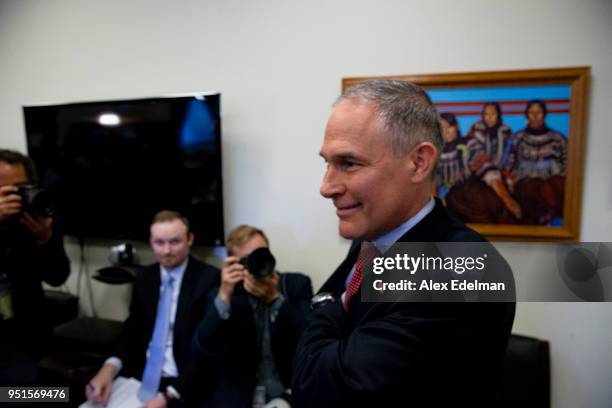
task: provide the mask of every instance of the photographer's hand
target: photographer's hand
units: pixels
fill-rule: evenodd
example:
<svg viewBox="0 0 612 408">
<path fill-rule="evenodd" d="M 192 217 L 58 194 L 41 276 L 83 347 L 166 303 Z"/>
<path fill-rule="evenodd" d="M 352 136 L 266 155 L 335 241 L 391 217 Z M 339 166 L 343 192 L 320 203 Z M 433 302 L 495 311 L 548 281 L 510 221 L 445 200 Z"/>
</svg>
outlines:
<svg viewBox="0 0 612 408">
<path fill-rule="evenodd" d="M 280 295 L 278 288 L 279 274 L 275 272 L 269 276 L 263 278 L 257 279 L 250 273 L 246 273 L 244 280 L 244 287 L 247 292 L 259 299 L 266 304 L 270 304 L 276 300 Z"/>
<path fill-rule="evenodd" d="M 19 213 L 22 210 L 21 197 L 18 193 L 17 195 L 18 189 L 15 185 L 5 185 L 0 187 L 0 222 L 4 221 L 14 215 Z"/>
<path fill-rule="evenodd" d="M 239 258 L 232 256 L 230 256 L 225 259 L 221 273 L 221 284 L 218 296 L 225 304 L 230 304 L 237 283 L 243 280 L 244 276 L 246 275 L 246 271 L 243 265 L 238 262 Z"/>
<path fill-rule="evenodd" d="M 53 230 L 52 231 L 53 219 L 50 217 L 45 217 L 29 213 L 24 213 L 21 219 L 22 225 L 23 223 L 33 236 L 36 244 L 41 245 L 47 243 L 51 239 Z"/>
</svg>

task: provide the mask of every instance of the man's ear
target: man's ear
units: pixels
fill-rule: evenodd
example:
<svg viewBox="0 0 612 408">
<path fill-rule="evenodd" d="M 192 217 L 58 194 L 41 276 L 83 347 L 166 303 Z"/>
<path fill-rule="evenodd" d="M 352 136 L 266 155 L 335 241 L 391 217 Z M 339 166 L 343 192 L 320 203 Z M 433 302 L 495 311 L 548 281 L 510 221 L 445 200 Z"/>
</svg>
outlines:
<svg viewBox="0 0 612 408">
<path fill-rule="evenodd" d="M 189 232 L 187 236 L 187 242 L 189 246 L 192 246 L 195 237 L 193 233 L 191 232 Z"/>
<path fill-rule="evenodd" d="M 438 155 L 438 150 L 431 142 L 421 142 L 415 146 L 409 155 L 412 172 L 412 177 L 411 179 L 413 183 L 420 183 L 430 178 L 435 168 Z"/>
</svg>

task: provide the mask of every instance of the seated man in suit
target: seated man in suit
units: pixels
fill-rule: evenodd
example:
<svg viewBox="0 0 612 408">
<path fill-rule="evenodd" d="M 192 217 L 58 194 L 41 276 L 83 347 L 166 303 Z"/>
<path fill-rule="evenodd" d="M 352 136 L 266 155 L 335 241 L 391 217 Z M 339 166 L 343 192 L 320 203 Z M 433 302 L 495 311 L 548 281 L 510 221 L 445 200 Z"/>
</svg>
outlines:
<svg viewBox="0 0 612 408">
<path fill-rule="evenodd" d="M 490 406 L 494 405 L 495 388 L 514 315 L 514 303 L 476 303 L 362 302 L 363 256 L 359 253 L 366 242 L 391 244 L 404 242 L 486 241 L 481 236 L 450 215 L 439 200 L 432 197 L 436 164 L 442 144 L 439 118 L 427 94 L 415 85 L 403 81 L 373 80 L 352 86 L 340 97 L 327 124 L 321 154 L 328 166 L 319 192 L 332 200 L 338 217 L 340 235 L 355 242 L 346 258 L 320 290 L 334 296 L 314 298 L 312 312 L 296 350 L 294 363 L 293 394 L 295 405 L 300 407 L 387 406 L 437 407 L 442 406 Z"/>
<path fill-rule="evenodd" d="M 190 231 L 188 220 L 178 212 L 162 211 L 154 216 L 150 229 L 150 244 L 159 262 L 144 269 L 138 276 L 134 285 L 129 314 L 118 342 L 117 355 L 109 358 L 86 387 L 87 399 L 99 403 L 106 403 L 110 395 L 113 380 L 118 373 L 142 379 L 138 397 L 148 407 L 164 407 L 170 401 L 179 406 L 188 396 L 188 382 L 196 379 L 199 373 L 192 357 L 191 344 L 194 332 L 206 309 L 206 298 L 209 291 L 218 285 L 219 273 L 217 269 L 199 261 L 189 255 L 194 236 Z"/>
<path fill-rule="evenodd" d="M 47 308 L 42 285 L 43 281 L 55 287 L 65 283 L 70 271 L 70 265 L 64 249 L 63 238 L 57 227 L 57 223 L 47 205 L 36 205 L 38 201 L 29 200 L 26 191 L 34 192 L 32 188 L 38 181 L 33 161 L 28 157 L 16 151 L 0 149 L 0 386 L 34 384 L 37 375 L 35 360 L 41 356 L 51 334 L 51 328 L 46 317 Z"/>
<path fill-rule="evenodd" d="M 193 345 L 205 365 L 215 372 L 216 381 L 212 385 L 211 393 L 206 400 L 209 406 L 240 407 L 263 406 L 264 402 L 279 398 L 290 400 L 291 364 L 296 344 L 300 334 L 312 295 L 311 281 L 307 276 L 296 273 L 279 273 L 274 269 L 275 261 L 268 250 L 269 242 L 264 232 L 253 227 L 242 225 L 230 232 L 226 244 L 229 256 L 225 259 L 221 275 L 221 286 L 211 292 L 213 306 L 209 308 L 203 321 L 197 330 Z"/>
</svg>

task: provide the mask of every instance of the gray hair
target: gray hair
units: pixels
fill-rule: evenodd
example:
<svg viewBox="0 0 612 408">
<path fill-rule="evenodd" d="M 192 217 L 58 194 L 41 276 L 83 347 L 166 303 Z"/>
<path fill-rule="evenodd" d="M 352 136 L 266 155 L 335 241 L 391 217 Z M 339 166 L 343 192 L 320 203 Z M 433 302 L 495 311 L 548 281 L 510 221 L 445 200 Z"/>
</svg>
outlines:
<svg viewBox="0 0 612 408">
<path fill-rule="evenodd" d="M 388 142 L 396 157 L 401 157 L 417 144 L 423 142 L 431 142 L 441 154 L 443 143 L 442 134 L 439 116 L 428 95 L 421 88 L 414 84 L 406 81 L 377 79 L 364 81 L 347 88 L 334 104 L 334 106 L 347 99 L 368 102 L 374 105 L 383 128 L 389 132 Z"/>
</svg>

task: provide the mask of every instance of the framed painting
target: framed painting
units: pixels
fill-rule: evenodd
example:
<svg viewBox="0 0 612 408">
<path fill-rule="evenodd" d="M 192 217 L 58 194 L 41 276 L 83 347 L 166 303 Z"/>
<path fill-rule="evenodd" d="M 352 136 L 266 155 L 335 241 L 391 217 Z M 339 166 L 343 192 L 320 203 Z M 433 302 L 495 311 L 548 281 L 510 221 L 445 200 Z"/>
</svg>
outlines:
<svg viewBox="0 0 612 408">
<path fill-rule="evenodd" d="M 491 240 L 579 241 L 587 114 L 590 67 L 569 68 L 529 70 L 349 78 L 342 79 L 343 90 L 356 83 L 370 79 L 400 79 L 418 84 L 427 92 L 440 115 L 444 144 L 437 169 L 435 194 L 440 197 L 454 214 Z"/>
</svg>

